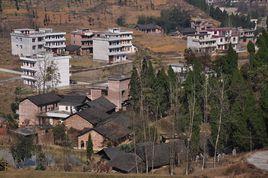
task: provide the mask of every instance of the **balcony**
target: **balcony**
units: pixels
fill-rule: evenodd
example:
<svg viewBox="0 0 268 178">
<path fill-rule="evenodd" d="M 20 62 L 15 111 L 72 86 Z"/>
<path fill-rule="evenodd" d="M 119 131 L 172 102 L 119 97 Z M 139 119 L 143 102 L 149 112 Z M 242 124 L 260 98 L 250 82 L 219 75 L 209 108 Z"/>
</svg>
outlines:
<svg viewBox="0 0 268 178">
<path fill-rule="evenodd" d="M 117 44 L 115 45 L 109 45 L 109 49 L 120 48 L 122 48 L 122 45 L 121 44 Z"/>
<path fill-rule="evenodd" d="M 66 48 L 66 44 L 56 45 L 49 45 L 47 44 L 43 46 L 46 48 L 51 48 L 49 49 L 56 48 Z"/>
<path fill-rule="evenodd" d="M 43 41 L 48 42 L 53 42 L 66 41 L 66 38 L 64 37 L 62 38 L 45 38 L 45 40 Z"/>
<path fill-rule="evenodd" d="M 34 80 L 35 81 L 36 80 L 34 76 L 26 75 L 27 74 L 22 74 L 21 77 L 23 79 Z"/>
<path fill-rule="evenodd" d="M 21 69 L 25 70 L 36 71 L 38 70 L 34 67 L 32 67 L 24 65 L 25 66 L 21 66 Z"/>
</svg>

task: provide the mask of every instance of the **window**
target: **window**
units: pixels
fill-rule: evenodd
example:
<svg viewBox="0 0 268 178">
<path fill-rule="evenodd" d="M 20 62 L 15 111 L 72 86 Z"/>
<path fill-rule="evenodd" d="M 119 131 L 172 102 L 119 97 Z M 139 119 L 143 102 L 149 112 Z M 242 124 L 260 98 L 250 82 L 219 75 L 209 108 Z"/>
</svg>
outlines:
<svg viewBox="0 0 268 178">
<path fill-rule="evenodd" d="M 82 148 L 84 148 L 85 144 L 84 146 L 84 141 L 82 139 L 80 146 Z"/>
<path fill-rule="evenodd" d="M 123 97 L 125 93 L 125 90 L 124 89 L 121 93 Z"/>
<path fill-rule="evenodd" d="M 34 38 L 33 37 L 32 42 L 35 42 L 36 39 Z"/>
<path fill-rule="evenodd" d="M 67 107 L 66 105 L 65 110 L 68 110 L 68 106 Z"/>
<path fill-rule="evenodd" d="M 35 50 L 36 48 L 36 46 L 32 46 L 32 49 Z"/>
</svg>

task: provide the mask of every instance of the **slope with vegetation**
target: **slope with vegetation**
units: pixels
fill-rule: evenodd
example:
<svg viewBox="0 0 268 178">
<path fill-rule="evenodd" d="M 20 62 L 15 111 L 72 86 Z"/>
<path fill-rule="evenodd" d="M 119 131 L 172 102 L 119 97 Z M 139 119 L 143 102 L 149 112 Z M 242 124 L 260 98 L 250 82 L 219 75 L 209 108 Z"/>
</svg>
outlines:
<svg viewBox="0 0 268 178">
<path fill-rule="evenodd" d="M 167 116 L 171 118 L 171 122 L 169 130 L 171 137 L 178 136 L 186 141 L 187 145 L 187 159 L 186 170 L 190 169 L 192 159 L 201 152 L 206 156 L 210 156 L 214 157 L 214 167 L 216 158 L 219 153 L 229 153 L 234 149 L 240 152 L 263 148 L 268 145 L 267 135 L 268 125 L 268 112 L 267 114 L 268 92 L 267 88 L 268 80 L 268 75 L 267 71 L 268 63 L 268 35 L 266 31 L 263 31 L 257 42 L 259 50 L 255 53 L 253 43 L 249 43 L 248 50 L 251 55 L 249 64 L 245 65 L 238 69 L 238 55 L 230 46 L 226 55 L 221 57 L 214 62 L 207 60 L 203 57 L 197 57 L 191 51 L 187 51 L 185 57 L 189 64 L 193 65 L 193 70 L 187 74 L 186 81 L 182 83 L 178 82 L 172 69 L 170 68 L 165 72 L 164 68 L 155 69 L 150 60 L 144 60 L 141 64 L 137 62 L 132 73 L 130 93 L 133 109 L 140 117 L 142 124 L 137 126 L 137 140 L 148 141 L 157 141 L 158 129 L 154 127 L 152 123 Z M 215 74 L 206 73 L 206 66 L 214 70 Z M 205 156 L 203 166 L 206 167 L 206 158 Z M 143 131 L 139 130 L 141 128 L 145 129 Z"/>
</svg>

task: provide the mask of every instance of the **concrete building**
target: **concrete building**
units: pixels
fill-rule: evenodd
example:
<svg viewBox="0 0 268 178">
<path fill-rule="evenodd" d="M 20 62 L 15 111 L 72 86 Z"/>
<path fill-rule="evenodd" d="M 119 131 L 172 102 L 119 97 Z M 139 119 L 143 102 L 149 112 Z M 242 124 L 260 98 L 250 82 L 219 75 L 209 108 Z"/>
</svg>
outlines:
<svg viewBox="0 0 268 178">
<path fill-rule="evenodd" d="M 132 38 L 132 36 L 133 32 L 129 31 L 123 31 L 118 28 L 112 28 L 114 29 L 110 29 L 106 32 L 102 33 L 97 37 L 96 36 L 93 40 L 93 59 L 96 60 L 100 60 L 105 61 L 109 63 L 119 62 L 127 60 L 129 54 L 134 53 L 135 53 L 135 48 L 132 43 L 133 36 Z"/>
<path fill-rule="evenodd" d="M 11 43 L 12 55 L 25 56 L 32 56 L 45 51 L 51 51 L 55 53 L 60 53 L 64 51 L 66 46 L 65 41 L 66 41 L 65 36 L 66 32 L 53 32 L 53 30 L 49 28 L 40 28 L 38 31 L 34 29 L 15 29 L 11 34 Z"/>
<path fill-rule="evenodd" d="M 93 38 L 96 36 L 94 35 L 98 32 L 88 29 L 78 29 L 75 31 L 71 32 L 71 45 L 76 45 L 81 47 L 82 54 L 88 54 L 93 53 Z"/>
<path fill-rule="evenodd" d="M 197 32 L 205 31 L 206 30 L 210 28 L 213 28 L 214 26 L 213 24 L 205 19 L 198 18 L 194 18 L 192 19 L 191 20 L 191 28 L 195 29 Z"/>
<path fill-rule="evenodd" d="M 91 100 L 94 100 L 99 97 L 104 96 L 110 101 L 114 104 L 116 105 L 116 110 L 120 110 L 121 109 L 126 105 L 128 100 L 129 100 L 129 89 L 130 77 L 128 76 L 121 75 L 117 76 L 113 76 L 109 77 L 107 82 L 97 83 L 90 87 L 90 92 L 88 96 Z"/>
<path fill-rule="evenodd" d="M 230 43 L 231 43 L 234 49 L 238 51 L 239 35 L 238 30 L 234 28 L 210 28 L 203 32 L 192 35 L 187 36 L 187 48 L 191 48 L 194 52 L 205 53 L 210 53 L 218 51 L 225 51 L 227 50 Z"/>
<path fill-rule="evenodd" d="M 21 65 L 23 83 L 30 86 L 38 88 L 43 87 L 42 83 L 43 77 L 42 77 L 45 71 L 50 70 L 57 70 L 51 74 L 55 75 L 51 78 L 51 80 L 46 82 L 46 86 L 45 87 L 49 88 L 52 87 L 60 87 L 67 86 L 70 84 L 69 61 L 71 57 L 69 56 L 57 56 L 52 54 L 54 53 L 39 53 L 41 54 L 34 55 L 31 57 L 19 57 L 22 62 L 22 67 Z"/>
<path fill-rule="evenodd" d="M 51 51 L 51 52 L 59 54 L 64 52 L 66 47 L 66 37 L 65 39 L 66 32 L 53 32 L 53 29 L 49 28 L 40 28 L 39 31 L 45 33 L 45 37 L 44 39 L 45 43 L 44 46 L 47 51 Z"/>
<path fill-rule="evenodd" d="M 161 27 L 155 24 L 151 23 L 149 24 L 138 24 L 136 27 L 136 29 L 140 31 L 145 33 L 156 34 L 162 34 L 164 33 L 164 29 Z"/>
</svg>

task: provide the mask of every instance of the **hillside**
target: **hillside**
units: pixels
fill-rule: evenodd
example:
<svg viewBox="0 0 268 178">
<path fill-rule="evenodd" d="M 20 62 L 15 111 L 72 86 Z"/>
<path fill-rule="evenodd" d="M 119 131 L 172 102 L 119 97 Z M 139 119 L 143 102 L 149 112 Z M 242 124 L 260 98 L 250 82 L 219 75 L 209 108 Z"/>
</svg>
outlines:
<svg viewBox="0 0 268 178">
<path fill-rule="evenodd" d="M 209 18 L 206 14 L 200 10 L 190 5 L 183 0 L 152 0 L 148 1 L 140 0 L 126 0 L 122 1 L 116 0 L 59 0 L 20 0 L 17 4 L 13 1 L 2 1 L 2 7 L 0 31 L 9 32 L 12 28 L 33 27 L 40 27 L 49 26 L 61 30 L 70 31 L 77 27 L 101 28 L 105 28 L 116 25 L 116 18 L 123 16 L 126 20 L 126 24 L 134 24 L 137 22 L 138 16 L 142 15 L 151 16 L 159 16 L 162 9 L 168 8 L 173 6 L 177 6 L 188 12 L 193 16 L 199 16 Z"/>
</svg>

